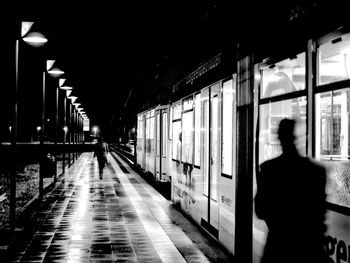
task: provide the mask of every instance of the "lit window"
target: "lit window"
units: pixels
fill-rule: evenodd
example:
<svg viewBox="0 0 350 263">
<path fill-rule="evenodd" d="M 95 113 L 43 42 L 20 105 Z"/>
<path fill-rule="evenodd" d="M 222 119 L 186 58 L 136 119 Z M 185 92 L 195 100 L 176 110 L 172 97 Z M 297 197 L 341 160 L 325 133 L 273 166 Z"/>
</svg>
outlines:
<svg viewBox="0 0 350 263">
<path fill-rule="evenodd" d="M 280 121 L 284 118 L 292 118 L 297 120 L 297 124 L 295 133 L 297 138 L 296 144 L 300 154 L 305 155 L 306 153 L 306 97 L 299 97 L 297 98 L 260 105 L 260 114 L 259 151 L 259 164 L 267 160 L 278 156 L 281 152 L 280 142 L 277 137 L 278 126 Z"/>
<path fill-rule="evenodd" d="M 334 39 L 326 43 L 321 45 L 318 49 L 318 76 L 317 80 L 319 85 L 332 83 L 350 78 L 350 33 Z"/>
<path fill-rule="evenodd" d="M 262 70 L 262 75 L 261 98 L 266 98 L 288 93 L 296 91 L 305 89 L 305 53 L 301 53 L 294 58 L 284 60 L 279 62 L 274 65 L 267 67 Z"/>
<path fill-rule="evenodd" d="M 327 201 L 340 205 L 350 207 L 350 173 L 349 150 L 350 145 L 349 140 L 350 133 L 349 130 L 349 107 L 350 103 L 349 94 L 349 88 L 331 91 L 316 94 L 315 110 L 315 155 L 316 159 L 320 160 L 326 165 L 328 173 L 327 176 L 327 184 L 326 188 L 327 194 Z"/>
</svg>

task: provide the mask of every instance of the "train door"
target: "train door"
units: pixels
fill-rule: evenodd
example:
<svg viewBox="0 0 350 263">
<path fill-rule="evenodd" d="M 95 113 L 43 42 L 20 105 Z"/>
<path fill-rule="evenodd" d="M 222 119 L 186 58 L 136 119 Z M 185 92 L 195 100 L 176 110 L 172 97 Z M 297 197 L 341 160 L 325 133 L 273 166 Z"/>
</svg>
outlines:
<svg viewBox="0 0 350 263">
<path fill-rule="evenodd" d="M 144 120 L 144 116 L 143 114 L 139 114 L 138 116 L 137 131 L 137 155 L 136 153 L 137 160 L 137 164 L 140 165 L 140 166 L 143 170 L 145 166 L 144 162 L 145 146 L 145 131 Z"/>
<path fill-rule="evenodd" d="M 157 110 L 156 113 L 156 180 L 160 180 L 161 176 L 161 147 L 162 149 L 161 144 L 162 141 L 161 136 L 161 125 L 162 127 L 161 121 L 161 117 L 160 119 L 161 114 L 161 110 Z"/>
<path fill-rule="evenodd" d="M 213 236 L 218 237 L 218 221 L 219 216 L 218 209 L 218 185 L 221 165 L 220 134 L 220 104 L 219 99 L 220 85 L 219 83 L 203 90 L 201 93 L 202 99 L 202 132 L 202 145 L 204 146 L 202 151 L 203 183 L 202 221 L 201 222 L 202 226 L 208 230 Z"/>
<path fill-rule="evenodd" d="M 142 154 L 141 167 L 144 169 L 146 169 L 146 117 L 143 113 L 142 116 L 142 124 L 141 122 L 142 128 L 142 146 L 141 144 L 142 150 Z"/>
<path fill-rule="evenodd" d="M 146 117 L 146 171 L 150 172 L 153 175 L 155 175 L 155 145 L 156 147 L 155 139 L 156 133 L 155 128 L 155 110 L 153 109 L 149 111 L 148 110 Z"/>
<path fill-rule="evenodd" d="M 160 109 L 156 111 L 156 165 L 156 179 L 159 180 L 164 180 L 164 179 L 166 175 L 166 167 L 167 145 L 167 140 L 166 142 L 167 134 L 167 110 L 166 108 L 164 109 Z"/>
</svg>

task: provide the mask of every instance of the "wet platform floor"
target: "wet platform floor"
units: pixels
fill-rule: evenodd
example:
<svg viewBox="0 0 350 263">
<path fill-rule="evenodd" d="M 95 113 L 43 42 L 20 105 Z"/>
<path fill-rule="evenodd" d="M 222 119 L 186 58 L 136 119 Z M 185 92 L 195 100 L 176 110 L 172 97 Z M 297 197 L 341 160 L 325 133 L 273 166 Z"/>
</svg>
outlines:
<svg viewBox="0 0 350 263">
<path fill-rule="evenodd" d="M 65 180 L 52 192 L 44 197 L 43 201 L 31 216 L 18 226 L 14 240 L 8 250 L 7 262 L 202 262 L 232 262 L 232 258 L 192 224 L 161 195 L 150 186 L 119 157 L 114 154 L 109 166 L 105 168 L 103 181 L 99 179 L 97 162 L 91 153 L 83 153 L 75 163 L 68 170 L 65 175 Z"/>
</svg>

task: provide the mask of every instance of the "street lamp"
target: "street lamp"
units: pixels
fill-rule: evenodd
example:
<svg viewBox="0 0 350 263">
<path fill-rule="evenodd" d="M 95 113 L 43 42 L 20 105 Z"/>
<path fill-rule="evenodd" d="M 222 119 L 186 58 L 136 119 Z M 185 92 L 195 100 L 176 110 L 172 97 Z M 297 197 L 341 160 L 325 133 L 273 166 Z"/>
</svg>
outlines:
<svg viewBox="0 0 350 263">
<path fill-rule="evenodd" d="M 63 173 L 65 173 L 65 165 L 66 155 L 65 146 L 68 129 L 67 125 L 66 112 L 67 102 L 67 98 L 70 94 L 71 93 L 73 88 L 71 86 L 67 86 L 66 83 L 66 79 L 59 79 L 59 85 L 60 89 L 64 90 L 66 94 L 65 93 L 64 100 L 64 115 L 63 123 L 64 127 L 63 128 L 64 132 L 63 143 Z M 70 152 L 69 154 L 69 166 L 70 164 Z M 70 140 L 69 143 L 70 145 Z"/>
<path fill-rule="evenodd" d="M 72 124 L 71 115 L 71 103 L 69 103 L 70 99 L 69 96 L 71 95 L 72 91 L 73 88 L 69 89 L 66 89 L 65 104 L 66 104 L 65 109 L 66 111 L 67 103 L 67 98 L 69 99 L 68 101 L 69 105 L 68 116 L 68 120 L 67 120 L 69 124 L 68 125 L 67 130 L 68 140 L 69 147 L 68 148 L 68 166 L 70 166 L 71 162 L 71 152 L 70 154 L 71 148 L 71 137 L 72 127 L 71 122 Z M 63 89 L 63 86 L 60 88 Z M 69 127 L 71 128 L 68 129 L 68 127 Z M 65 115 L 66 117 L 66 114 Z"/>
<path fill-rule="evenodd" d="M 37 128 L 38 140 L 39 142 L 40 140 L 40 133 L 41 127 L 39 126 L 37 126 L 36 130 Z"/>
<path fill-rule="evenodd" d="M 97 133 L 98 127 L 96 126 L 93 127 L 93 131 L 95 138 L 97 135 Z"/>
<path fill-rule="evenodd" d="M 78 97 L 70 94 L 68 97 L 70 100 L 71 101 L 70 106 L 70 117 L 71 131 L 73 132 L 70 132 L 70 140 L 72 140 L 73 145 L 74 145 L 76 141 L 75 138 L 76 127 L 75 129 L 76 122 L 75 113 L 75 109 L 72 108 L 73 103 L 74 104 Z M 75 159 L 75 154 L 73 151 L 73 162 Z"/>
<path fill-rule="evenodd" d="M 41 143 L 42 145 L 42 152 L 43 150 L 44 139 L 45 121 L 45 117 L 46 113 L 45 109 L 46 107 L 46 103 L 45 99 L 46 97 L 46 72 L 51 76 L 55 78 L 57 78 L 64 74 L 64 71 L 61 70 L 55 66 L 55 60 L 47 60 L 46 63 L 46 71 L 43 72 L 43 87 L 42 116 L 42 125 L 43 129 L 42 134 L 43 134 Z M 56 94 L 55 121 L 55 134 L 54 138 L 55 152 L 55 172 L 54 181 L 58 180 L 57 179 L 57 147 L 58 125 L 58 107 L 59 85 L 56 88 Z M 60 80 L 59 83 L 60 85 Z"/>
<path fill-rule="evenodd" d="M 34 23 L 35 22 L 29 22 L 21 22 L 21 34 L 20 38 L 16 40 L 15 51 L 15 83 L 14 102 L 13 123 L 11 126 L 11 142 L 13 154 L 13 162 L 11 174 L 10 189 L 10 219 L 11 229 L 14 230 L 15 226 L 16 202 L 16 182 L 17 146 L 17 133 L 18 125 L 17 121 L 18 113 L 18 98 L 19 78 L 18 80 L 19 72 L 19 58 L 20 42 L 21 38 L 25 43 L 35 47 L 39 47 L 43 45 L 48 41 L 45 36 L 38 32 L 32 32 L 30 31 Z"/>
</svg>

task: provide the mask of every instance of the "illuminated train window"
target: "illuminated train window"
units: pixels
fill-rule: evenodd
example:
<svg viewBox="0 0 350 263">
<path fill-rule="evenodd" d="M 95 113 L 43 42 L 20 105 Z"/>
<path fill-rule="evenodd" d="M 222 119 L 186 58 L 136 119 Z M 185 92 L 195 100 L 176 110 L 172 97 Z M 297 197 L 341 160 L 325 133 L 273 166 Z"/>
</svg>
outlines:
<svg viewBox="0 0 350 263">
<path fill-rule="evenodd" d="M 316 100 L 315 107 L 316 111 L 315 126 L 315 155 L 316 159 L 320 160 L 326 165 L 328 172 L 327 187 L 327 199 L 329 202 L 344 206 L 350 207 L 350 168 L 349 155 L 350 143 L 349 120 L 350 90 L 348 87 L 347 89 L 343 89 L 325 92 L 316 94 Z"/>
<path fill-rule="evenodd" d="M 172 115 L 173 113 L 172 122 L 172 159 L 174 160 L 181 161 L 181 150 L 182 146 L 181 143 L 182 139 L 181 130 L 181 121 L 182 109 L 182 105 L 181 101 L 174 104 L 173 103 L 172 110 Z"/>
<path fill-rule="evenodd" d="M 200 94 L 196 94 L 195 97 L 195 117 L 194 130 L 195 136 L 194 140 L 195 144 L 194 153 L 194 165 L 195 165 L 199 167 L 200 165 L 200 152 L 201 148 L 200 141 L 200 136 L 201 128 L 200 130 L 201 112 L 201 96 Z"/>
<path fill-rule="evenodd" d="M 194 132 L 193 125 L 193 98 L 192 96 L 189 98 L 184 100 L 183 103 L 182 124 L 182 129 L 181 133 L 182 133 L 181 139 L 182 137 L 182 144 L 181 161 L 184 163 L 192 164 L 193 162 L 193 135 L 194 137 L 193 130 Z"/>
<path fill-rule="evenodd" d="M 350 101 L 350 89 L 349 85 L 350 73 L 350 33 L 334 36 L 319 44 L 317 51 L 317 77 L 317 86 L 315 90 L 315 138 L 314 142 L 315 148 L 315 158 L 321 161 L 327 168 L 327 183 L 326 187 L 327 195 L 327 201 L 334 204 L 350 208 L 350 127 L 349 115 Z"/>
<path fill-rule="evenodd" d="M 259 124 L 260 128 L 259 137 L 259 164 L 269 159 L 276 157 L 282 153 L 279 141 L 277 137 L 277 133 L 279 122 L 284 118 L 293 118 L 297 120 L 297 124 L 295 133 L 297 138 L 296 144 L 300 154 L 306 156 L 306 96 L 296 98 L 260 105 L 260 110 Z"/>
<path fill-rule="evenodd" d="M 317 84 L 322 85 L 340 81 L 350 79 L 350 33 L 345 34 L 319 46 L 318 51 L 318 73 Z"/>
<path fill-rule="evenodd" d="M 305 53 L 302 53 L 293 58 L 286 59 L 268 67 L 265 67 L 262 71 L 262 83 L 260 93 L 260 98 L 267 98 L 300 90 L 304 90 L 305 88 L 306 77 L 305 72 Z"/>
</svg>

